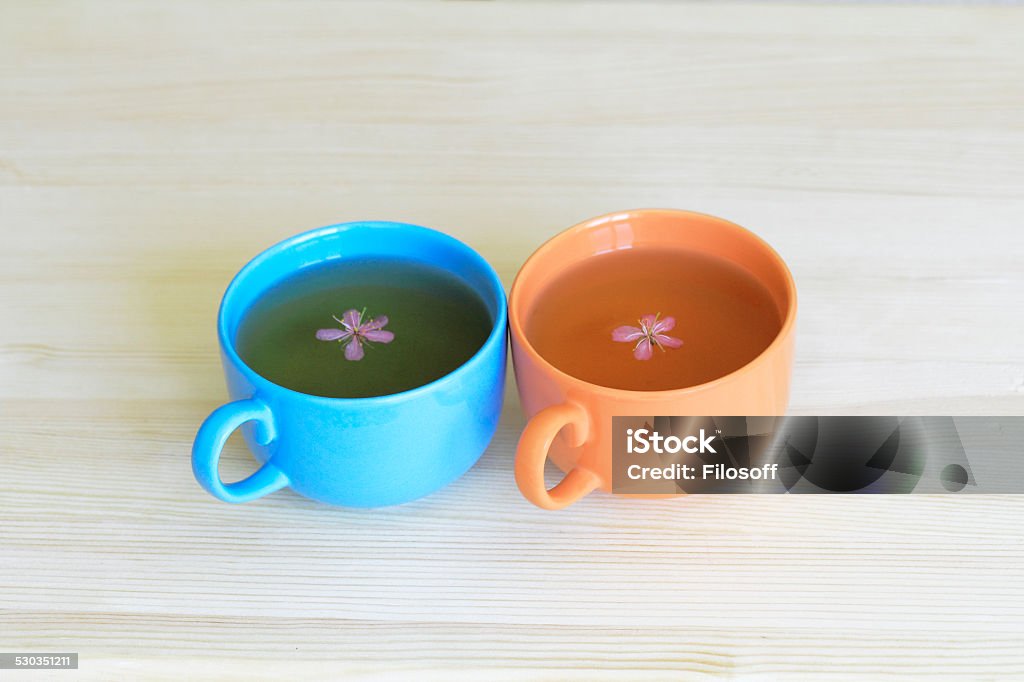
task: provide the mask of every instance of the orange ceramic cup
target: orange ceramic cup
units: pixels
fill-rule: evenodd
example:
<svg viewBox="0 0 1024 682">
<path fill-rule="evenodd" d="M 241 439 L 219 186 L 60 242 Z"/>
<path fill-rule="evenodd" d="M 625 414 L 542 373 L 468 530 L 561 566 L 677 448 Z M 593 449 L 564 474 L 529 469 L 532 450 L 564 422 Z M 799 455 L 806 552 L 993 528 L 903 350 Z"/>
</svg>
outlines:
<svg viewBox="0 0 1024 682">
<path fill-rule="evenodd" d="M 768 244 L 748 230 L 720 218 L 687 211 L 654 209 L 625 211 L 594 218 L 566 230 L 543 244 L 524 264 L 513 283 L 509 299 L 509 319 L 514 366 L 521 403 L 530 420 L 520 438 L 515 461 L 515 477 L 523 496 L 544 509 L 562 509 L 598 488 L 611 492 L 612 417 L 669 415 L 718 416 L 782 415 L 787 407 L 792 363 L 797 302 L 794 280 L 783 260 Z M 544 296 L 546 287 L 566 268 L 588 258 L 614 250 L 657 246 L 690 250 L 723 258 L 746 269 L 770 292 L 783 322 L 776 338 L 759 356 L 735 371 L 702 384 L 661 391 L 633 391 L 595 385 L 566 374 L 540 356 L 525 335 L 525 324 L 537 299 Z M 552 490 L 545 489 L 544 468 L 548 457 L 567 475 Z"/>
</svg>

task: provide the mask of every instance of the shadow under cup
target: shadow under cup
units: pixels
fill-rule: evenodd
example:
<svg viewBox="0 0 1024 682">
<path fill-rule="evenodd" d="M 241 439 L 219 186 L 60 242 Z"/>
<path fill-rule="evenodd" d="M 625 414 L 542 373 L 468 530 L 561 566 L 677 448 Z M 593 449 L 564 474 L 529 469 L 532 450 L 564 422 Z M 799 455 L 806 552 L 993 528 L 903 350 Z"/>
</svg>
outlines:
<svg viewBox="0 0 1024 682">
<path fill-rule="evenodd" d="M 506 357 L 507 310 L 503 286 L 493 268 L 474 250 L 448 235 L 418 226 L 386 222 L 358 222 L 325 227 L 292 237 L 259 254 L 237 274 L 225 292 L 218 316 L 218 336 L 228 391 L 232 401 L 214 411 L 200 427 L 193 448 L 193 471 L 200 484 L 215 497 L 228 502 L 246 502 L 287 486 L 307 497 L 336 505 L 370 507 L 398 504 L 427 495 L 460 477 L 479 459 L 495 433 L 502 406 Z M 302 393 L 271 382 L 243 362 L 235 348 L 235 336 L 248 309 L 275 285 L 305 268 L 366 258 L 414 260 L 449 272 L 475 291 L 491 316 L 492 329 L 481 347 L 461 366 L 434 381 L 402 392 L 366 398 L 333 398 Z M 252 476 L 234 483 L 221 482 L 218 472 L 219 455 L 231 432 L 240 427 L 250 449 L 262 465 Z"/>
<path fill-rule="evenodd" d="M 509 296 L 510 335 L 518 392 L 529 421 L 518 444 L 515 467 L 517 484 L 526 498 L 542 508 L 557 509 L 568 505 L 598 488 L 610 492 L 612 479 L 612 417 L 617 416 L 783 415 L 788 402 L 797 303 L 794 279 L 778 254 L 765 242 L 746 229 L 722 219 L 691 212 L 671 210 L 635 210 L 601 216 L 567 229 L 541 246 L 521 268 Z M 535 347 L 529 334 L 531 316 L 565 271 L 596 257 L 631 248 L 683 252 L 724 260 L 755 279 L 778 311 L 779 329 L 765 349 L 743 366 L 701 383 L 663 390 L 630 390 L 589 383 L 550 363 Z M 543 465 L 548 457 L 567 475 L 554 489 L 546 490 Z"/>
</svg>

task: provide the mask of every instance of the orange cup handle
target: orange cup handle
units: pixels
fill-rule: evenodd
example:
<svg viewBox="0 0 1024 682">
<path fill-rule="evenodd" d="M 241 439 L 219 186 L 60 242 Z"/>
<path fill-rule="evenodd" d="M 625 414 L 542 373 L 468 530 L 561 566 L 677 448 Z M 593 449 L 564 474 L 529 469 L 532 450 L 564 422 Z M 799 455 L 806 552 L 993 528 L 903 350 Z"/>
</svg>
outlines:
<svg viewBox="0 0 1024 682">
<path fill-rule="evenodd" d="M 586 440 L 588 428 L 588 418 L 582 407 L 573 403 L 563 403 L 546 408 L 530 419 L 519 440 L 515 463 L 515 476 L 518 487 L 526 499 L 541 508 L 551 510 L 562 509 L 577 501 L 599 487 L 601 482 L 595 473 L 578 466 L 573 469 L 552 490 L 547 490 L 544 478 L 544 469 L 551 444 L 562 428 L 569 427 L 572 433 L 573 445 L 578 447 Z"/>
</svg>

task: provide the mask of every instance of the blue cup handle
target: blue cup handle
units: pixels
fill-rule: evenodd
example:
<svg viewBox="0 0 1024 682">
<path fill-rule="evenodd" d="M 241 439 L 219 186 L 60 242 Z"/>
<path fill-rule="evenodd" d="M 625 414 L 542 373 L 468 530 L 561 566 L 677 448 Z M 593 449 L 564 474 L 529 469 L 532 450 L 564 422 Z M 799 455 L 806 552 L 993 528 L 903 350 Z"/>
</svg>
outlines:
<svg viewBox="0 0 1024 682">
<path fill-rule="evenodd" d="M 287 486 L 289 482 L 284 474 L 268 462 L 250 476 L 238 482 L 225 484 L 220 478 L 218 468 L 222 448 L 234 430 L 249 421 L 256 421 L 256 440 L 263 445 L 269 444 L 277 436 L 270 408 L 260 400 L 252 398 L 225 404 L 214 411 L 202 424 L 195 438 L 192 453 L 192 464 L 195 477 L 202 487 L 215 497 L 226 502 L 237 503 L 251 501 Z"/>
</svg>

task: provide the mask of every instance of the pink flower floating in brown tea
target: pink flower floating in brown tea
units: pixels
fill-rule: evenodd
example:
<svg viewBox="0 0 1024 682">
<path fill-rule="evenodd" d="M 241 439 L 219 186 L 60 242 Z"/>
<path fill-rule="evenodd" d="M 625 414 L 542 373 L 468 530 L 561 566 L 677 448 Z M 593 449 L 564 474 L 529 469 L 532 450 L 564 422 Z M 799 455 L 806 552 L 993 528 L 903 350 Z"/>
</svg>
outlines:
<svg viewBox="0 0 1024 682">
<path fill-rule="evenodd" d="M 664 334 L 674 328 L 675 322 L 674 317 L 666 317 L 660 320 L 660 313 L 644 315 L 639 319 L 639 327 L 627 325 L 621 326 L 612 331 L 612 340 L 618 342 L 637 342 L 632 353 L 637 360 L 648 360 L 652 357 L 654 345 L 663 351 L 667 348 L 680 348 L 683 344 L 683 340 Z"/>
<path fill-rule="evenodd" d="M 383 315 L 373 318 L 364 319 L 366 312 L 365 307 L 362 312 L 352 309 L 345 312 L 341 319 L 333 315 L 333 319 L 343 326 L 340 328 L 329 328 L 319 329 L 316 333 L 316 339 L 323 341 L 330 341 L 347 342 L 345 349 L 345 358 L 350 361 L 360 361 L 364 356 L 363 344 L 372 347 L 373 342 L 387 344 L 394 340 L 394 333 L 383 329 L 388 323 L 388 317 Z"/>
</svg>

